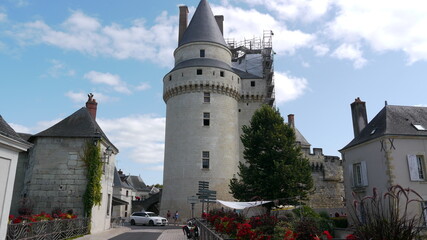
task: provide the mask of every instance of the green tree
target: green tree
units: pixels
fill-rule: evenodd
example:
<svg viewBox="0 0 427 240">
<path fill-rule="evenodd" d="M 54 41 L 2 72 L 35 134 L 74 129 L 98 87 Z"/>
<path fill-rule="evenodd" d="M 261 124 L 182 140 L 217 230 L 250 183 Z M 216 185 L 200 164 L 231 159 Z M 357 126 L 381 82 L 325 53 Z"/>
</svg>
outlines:
<svg viewBox="0 0 427 240">
<path fill-rule="evenodd" d="M 304 158 L 300 148 L 296 143 L 296 141 L 294 129 L 285 123 L 278 110 L 267 105 L 264 105 L 254 113 L 249 126 L 243 126 L 243 132 L 241 139 L 244 146 L 243 154 L 245 162 L 239 162 L 239 169 L 238 178 L 231 179 L 229 185 L 231 194 L 237 199 L 241 201 L 249 201 L 257 198 L 267 200 L 278 200 L 282 203 L 289 204 L 298 204 L 299 198 L 303 199 L 307 199 L 308 192 L 313 186 L 313 181 L 311 175 L 311 168 L 308 159 Z"/>
</svg>

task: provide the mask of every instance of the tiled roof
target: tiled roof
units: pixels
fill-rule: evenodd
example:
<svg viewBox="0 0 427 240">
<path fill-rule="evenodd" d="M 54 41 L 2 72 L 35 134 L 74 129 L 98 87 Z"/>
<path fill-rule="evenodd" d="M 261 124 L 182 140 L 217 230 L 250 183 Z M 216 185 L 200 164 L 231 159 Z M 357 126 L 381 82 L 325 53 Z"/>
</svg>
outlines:
<svg viewBox="0 0 427 240">
<path fill-rule="evenodd" d="M 179 43 L 179 46 L 189 43 L 196 42 L 211 42 L 220 44 L 224 46 L 227 46 L 217 23 L 208 2 L 205 0 L 201 0 L 193 16 L 191 21 L 183 35 L 182 39 Z"/>
<path fill-rule="evenodd" d="M 53 126 L 41 132 L 34 135 L 33 137 L 65 137 L 70 138 L 74 137 L 85 138 L 102 138 L 106 140 L 109 144 L 115 148 L 115 146 L 110 142 L 105 134 L 97 123 L 93 118 L 89 112 L 86 107 L 82 107 L 82 108 Z"/>
<path fill-rule="evenodd" d="M 29 143 L 20 137 L 9 124 L 5 121 L 1 115 L 0 116 L 0 134 L 10 138 L 19 142 L 29 144 Z"/>
<path fill-rule="evenodd" d="M 401 106 L 387 105 L 376 115 L 360 133 L 360 134 L 342 149 L 343 150 L 379 137 L 386 135 L 414 136 L 427 137 L 427 131 L 425 130 L 418 130 L 414 125 L 418 124 L 423 126 L 427 129 L 427 107 Z"/>
</svg>

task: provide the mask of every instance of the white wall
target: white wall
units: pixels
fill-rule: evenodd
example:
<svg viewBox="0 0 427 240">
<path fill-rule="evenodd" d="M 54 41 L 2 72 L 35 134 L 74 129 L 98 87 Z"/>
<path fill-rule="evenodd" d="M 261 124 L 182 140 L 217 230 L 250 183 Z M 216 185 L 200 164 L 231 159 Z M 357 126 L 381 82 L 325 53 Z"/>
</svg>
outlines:
<svg viewBox="0 0 427 240">
<path fill-rule="evenodd" d="M 13 193 L 13 189 L 19 152 L 27 150 L 30 146 L 22 143 L 17 142 L 2 135 L 0 135 L 0 239 L 5 239 L 7 232 L 8 219 L 11 203 Z"/>
</svg>

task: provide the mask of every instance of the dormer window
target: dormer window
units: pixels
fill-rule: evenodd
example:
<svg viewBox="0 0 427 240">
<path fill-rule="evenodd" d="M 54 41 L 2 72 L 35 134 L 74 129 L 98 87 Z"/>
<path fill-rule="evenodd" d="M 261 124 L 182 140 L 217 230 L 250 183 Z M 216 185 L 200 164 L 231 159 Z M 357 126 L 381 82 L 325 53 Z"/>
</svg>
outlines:
<svg viewBox="0 0 427 240">
<path fill-rule="evenodd" d="M 202 49 L 200 51 L 200 57 L 203 58 L 205 57 L 205 51 L 206 50 Z"/>
</svg>

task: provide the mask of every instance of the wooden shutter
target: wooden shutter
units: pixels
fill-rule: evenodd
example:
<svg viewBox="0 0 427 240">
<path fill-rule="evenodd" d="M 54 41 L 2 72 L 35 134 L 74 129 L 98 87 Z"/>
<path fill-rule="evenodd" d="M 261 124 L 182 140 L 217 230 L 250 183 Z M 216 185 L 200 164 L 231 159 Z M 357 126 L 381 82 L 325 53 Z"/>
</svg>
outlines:
<svg viewBox="0 0 427 240">
<path fill-rule="evenodd" d="M 354 183 L 353 168 L 353 164 L 349 164 L 348 167 L 349 174 L 348 174 L 351 185 L 351 187 L 354 187 Z"/>
<path fill-rule="evenodd" d="M 410 177 L 411 182 L 412 181 L 419 181 L 420 179 L 419 180 L 418 166 L 417 159 L 416 155 L 407 155 L 408 165 Z"/>
<path fill-rule="evenodd" d="M 363 161 L 361 163 L 361 172 L 362 182 L 362 186 L 368 186 L 368 181 L 367 168 L 366 163 L 367 162 Z"/>
</svg>

